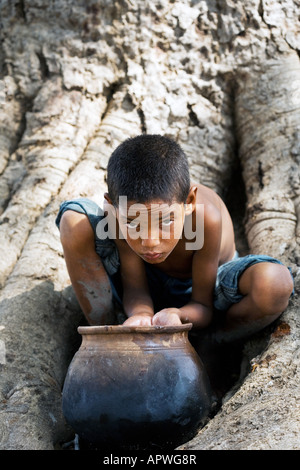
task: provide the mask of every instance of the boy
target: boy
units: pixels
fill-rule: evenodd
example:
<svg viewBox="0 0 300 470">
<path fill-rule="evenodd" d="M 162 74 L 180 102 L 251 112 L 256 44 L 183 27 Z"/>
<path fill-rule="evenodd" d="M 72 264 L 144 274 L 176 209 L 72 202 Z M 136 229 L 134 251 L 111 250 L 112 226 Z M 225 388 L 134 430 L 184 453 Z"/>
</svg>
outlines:
<svg viewBox="0 0 300 470">
<path fill-rule="evenodd" d="M 179 325 L 183 323 L 192 323 L 194 329 L 203 329 L 210 325 L 214 316 L 224 337 L 233 338 L 244 336 L 259 330 L 273 322 L 286 308 L 293 289 L 293 281 L 289 270 L 279 261 L 268 256 L 254 255 L 239 258 L 236 252 L 233 225 L 228 211 L 220 197 L 213 191 L 203 185 L 190 182 L 188 162 L 180 146 L 170 139 L 157 135 L 142 135 L 124 141 L 111 155 L 107 170 L 108 193 L 104 195 L 104 211 L 87 198 L 64 202 L 61 206 L 57 219 L 66 262 L 71 281 L 84 314 L 90 324 L 108 324 L 112 322 L 113 296 L 122 305 L 127 317 L 124 326 Z"/>
</svg>

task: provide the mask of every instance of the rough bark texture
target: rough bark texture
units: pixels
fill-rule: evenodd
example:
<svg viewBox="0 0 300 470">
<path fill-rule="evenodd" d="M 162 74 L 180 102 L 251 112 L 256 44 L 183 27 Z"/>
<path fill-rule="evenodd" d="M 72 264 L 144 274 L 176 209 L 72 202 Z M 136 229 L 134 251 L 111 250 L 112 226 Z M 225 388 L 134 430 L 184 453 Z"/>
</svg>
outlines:
<svg viewBox="0 0 300 470">
<path fill-rule="evenodd" d="M 291 266 L 296 279 L 296 294 L 291 304 L 274 328 L 260 334 L 246 343 L 240 381 L 225 397 L 222 408 L 185 448 L 196 449 L 298 449 L 300 436 L 299 381 L 299 228 L 300 179 L 299 174 L 300 123 L 299 0 L 196 1 L 89 0 L 19 1 L 0 0 L 1 30 L 0 57 L 0 336 L 0 449 L 52 449 L 71 435 L 61 415 L 61 390 L 67 366 L 78 343 L 76 330 L 81 314 L 70 285 L 54 220 L 61 200 L 87 195 L 100 203 L 105 187 L 105 169 L 110 153 L 124 138 L 144 132 L 170 135 L 181 144 L 189 157 L 192 177 L 216 190 L 230 205 L 234 218 L 240 252 L 272 254 Z M 243 208 L 243 188 L 248 200 Z"/>
</svg>

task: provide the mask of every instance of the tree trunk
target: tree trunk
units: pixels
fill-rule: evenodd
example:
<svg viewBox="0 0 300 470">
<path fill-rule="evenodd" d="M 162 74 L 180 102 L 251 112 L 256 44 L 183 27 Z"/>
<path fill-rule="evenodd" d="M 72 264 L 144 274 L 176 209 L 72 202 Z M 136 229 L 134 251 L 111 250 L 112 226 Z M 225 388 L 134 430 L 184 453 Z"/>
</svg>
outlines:
<svg viewBox="0 0 300 470">
<path fill-rule="evenodd" d="M 68 364 L 78 344 L 77 326 L 82 316 L 73 293 L 63 259 L 55 218 L 60 201 L 85 195 L 101 203 L 105 185 L 105 168 L 112 150 L 126 138 L 143 132 L 164 134 L 178 140 L 189 158 L 192 177 L 216 190 L 229 203 L 233 214 L 239 251 L 269 254 L 290 265 L 296 279 L 296 295 L 277 324 L 246 342 L 240 379 L 224 398 L 222 408 L 185 448 L 194 449 L 299 449 L 299 369 L 297 356 L 299 349 L 299 231 L 298 226 L 300 193 L 299 164 L 300 81 L 298 15 L 298 0 L 194 1 L 88 0 L 47 2 L 42 0 L 12 2 L 0 0 L 1 28 L 0 61 L 0 237 L 0 368 L 1 418 L 0 445 L 1 449 L 54 449 L 72 436 L 61 414 L 61 389 Z"/>
</svg>

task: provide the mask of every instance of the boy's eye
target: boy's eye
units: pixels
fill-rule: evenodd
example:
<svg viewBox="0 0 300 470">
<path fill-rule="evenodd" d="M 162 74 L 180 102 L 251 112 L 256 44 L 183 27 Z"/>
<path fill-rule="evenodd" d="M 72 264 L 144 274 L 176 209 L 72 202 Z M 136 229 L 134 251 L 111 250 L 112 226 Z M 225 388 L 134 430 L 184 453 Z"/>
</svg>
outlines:
<svg viewBox="0 0 300 470">
<path fill-rule="evenodd" d="M 133 220 L 134 221 L 127 222 L 126 224 L 128 228 L 133 229 L 137 229 L 137 228 L 139 225 L 139 223 L 138 223 Z"/>
<path fill-rule="evenodd" d="M 172 225 L 174 221 L 172 220 L 164 220 L 166 221 L 162 221 L 161 224 L 163 227 L 167 227 Z"/>
</svg>

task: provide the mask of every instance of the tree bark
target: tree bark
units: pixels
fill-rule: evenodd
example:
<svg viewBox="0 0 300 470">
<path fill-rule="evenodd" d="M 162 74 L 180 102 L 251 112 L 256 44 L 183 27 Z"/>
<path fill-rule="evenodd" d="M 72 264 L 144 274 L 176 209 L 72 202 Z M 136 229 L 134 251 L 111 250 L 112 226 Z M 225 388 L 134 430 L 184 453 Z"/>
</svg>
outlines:
<svg viewBox="0 0 300 470">
<path fill-rule="evenodd" d="M 299 108 L 300 110 L 298 0 L 192 1 L 90 0 L 84 2 L 25 0 L 15 3 L 1 0 L 0 91 L 0 267 L 0 382 L 1 404 L 0 449 L 54 449 L 72 435 L 61 414 L 61 389 L 68 364 L 78 344 L 77 326 L 82 316 L 73 293 L 63 259 L 55 217 L 61 201 L 85 195 L 101 203 L 105 185 L 105 168 L 112 150 L 126 138 L 143 132 L 164 134 L 178 140 L 189 158 L 192 177 L 214 189 L 226 200 L 230 194 L 239 251 L 243 254 L 248 251 L 275 256 L 291 266 L 296 280 L 296 295 L 277 324 L 246 342 L 240 380 L 224 398 L 222 408 L 185 448 L 194 449 L 299 449 L 299 367 L 297 361 L 299 346 L 299 228 Z M 233 195 L 241 185 L 234 179 L 241 164 L 246 196 L 246 208 Z"/>
</svg>

